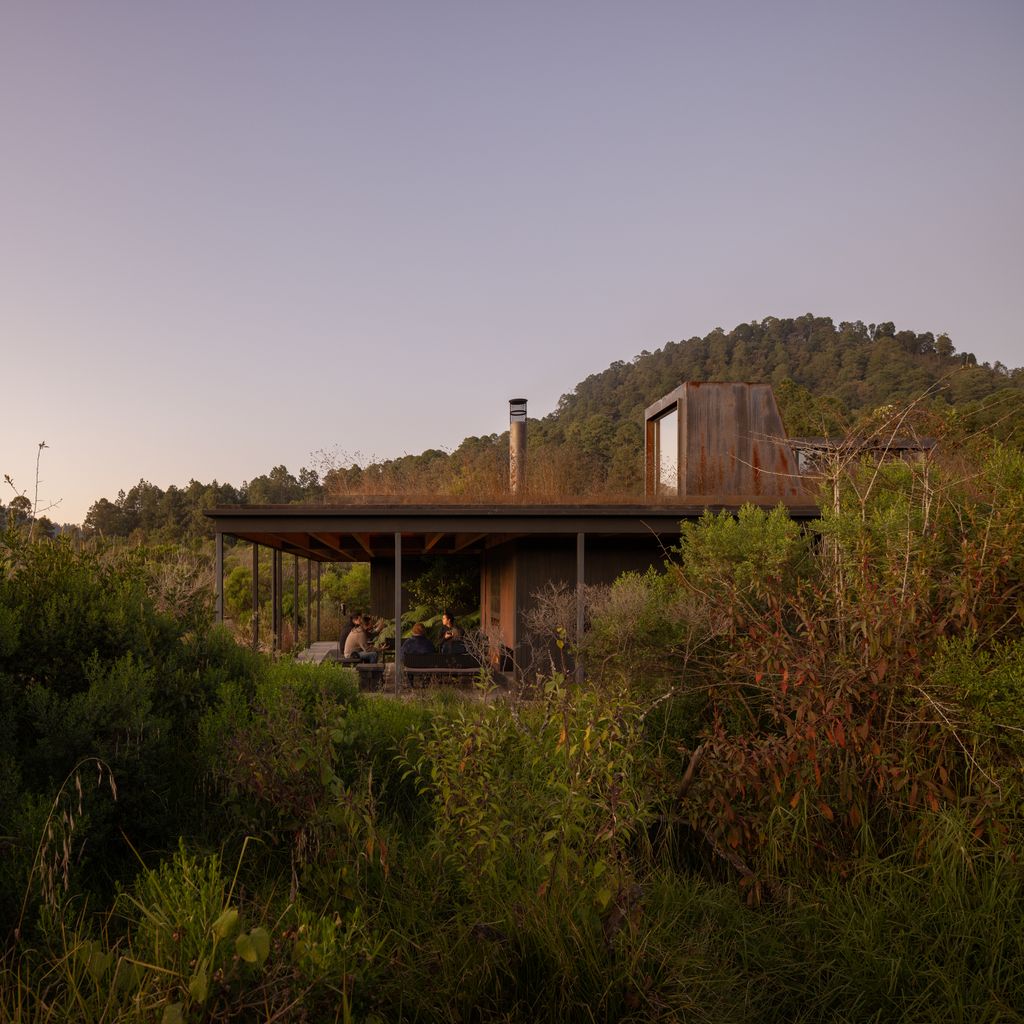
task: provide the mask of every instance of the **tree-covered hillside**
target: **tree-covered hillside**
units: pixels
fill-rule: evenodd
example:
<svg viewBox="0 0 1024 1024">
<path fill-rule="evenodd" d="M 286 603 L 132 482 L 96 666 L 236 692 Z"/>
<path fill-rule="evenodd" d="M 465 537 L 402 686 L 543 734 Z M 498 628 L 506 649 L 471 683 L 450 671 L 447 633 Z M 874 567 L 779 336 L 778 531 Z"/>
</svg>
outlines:
<svg viewBox="0 0 1024 1024">
<path fill-rule="evenodd" d="M 704 337 L 669 343 L 654 352 L 643 351 L 630 362 L 615 362 L 606 370 L 588 377 L 560 399 L 557 410 L 541 423 L 548 437 L 570 436 L 598 416 L 606 425 L 630 421 L 640 427 L 644 408 L 684 380 L 771 382 L 776 388 L 790 434 L 819 431 L 823 424 L 814 421 L 814 412 L 826 414 L 825 426 L 842 429 L 842 422 L 886 404 L 905 403 L 932 392 L 942 402 L 967 407 L 1007 389 L 1020 393 L 1024 387 L 1024 370 L 1009 370 L 1000 363 L 979 365 L 973 353 L 957 353 L 949 336 L 895 329 L 894 323 L 871 324 L 842 322 L 837 327 L 830 318 L 807 315 L 794 319 L 769 318 L 740 325 L 727 333 L 718 328 Z M 801 406 L 813 396 L 812 410 Z"/>
<path fill-rule="evenodd" d="M 537 499 L 628 496 L 640 493 L 643 467 L 642 419 L 644 408 L 685 380 L 741 380 L 773 383 L 788 432 L 795 435 L 840 434 L 855 428 L 858 419 L 883 406 L 907 404 L 925 397 L 933 418 L 960 435 L 982 429 L 1019 447 L 1024 441 L 1024 370 L 978 362 L 973 352 L 959 353 L 948 335 L 897 329 L 894 323 L 841 322 L 810 315 L 789 319 L 771 317 L 645 351 L 586 378 L 561 398 L 554 412 L 530 424 L 530 490 Z M 452 453 L 437 450 L 364 465 L 325 465 L 316 470 L 303 468 L 296 477 L 281 465 L 243 485 L 191 483 L 165 491 L 144 480 L 114 499 L 100 498 L 89 510 L 84 529 L 107 536 L 130 536 L 134 533 L 174 540 L 203 533 L 209 528 L 202 509 L 221 502 L 254 504 L 333 501 L 374 494 L 428 495 L 455 500 L 494 499 L 504 494 L 507 477 L 507 434 L 467 437 Z"/>
<path fill-rule="evenodd" d="M 881 406 L 907 404 L 924 396 L 939 414 L 956 407 L 956 429 L 967 432 L 983 428 L 1017 444 L 1024 442 L 1024 370 L 978 363 L 973 353 L 957 353 L 949 337 L 896 329 L 895 324 L 840 323 L 810 314 L 796 319 L 769 318 L 663 346 L 589 376 L 561 398 L 555 411 L 530 425 L 530 484 L 540 497 L 634 495 L 642 489 L 644 408 L 685 380 L 772 382 L 790 435 L 842 434 L 856 428 L 856 420 Z M 379 492 L 439 492 L 458 496 L 501 494 L 506 481 L 507 434 L 468 438 L 449 456 L 433 451 L 368 467 L 340 468 L 324 475 L 325 492 L 339 497 L 375 489 Z"/>
</svg>

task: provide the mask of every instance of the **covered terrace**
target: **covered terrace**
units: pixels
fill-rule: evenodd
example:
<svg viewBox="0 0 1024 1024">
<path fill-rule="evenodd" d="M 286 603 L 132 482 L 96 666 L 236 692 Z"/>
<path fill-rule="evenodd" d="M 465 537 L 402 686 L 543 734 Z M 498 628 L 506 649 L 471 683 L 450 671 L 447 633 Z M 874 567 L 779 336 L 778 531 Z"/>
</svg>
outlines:
<svg viewBox="0 0 1024 1024">
<path fill-rule="evenodd" d="M 661 564 L 667 550 L 678 542 L 680 521 L 698 519 L 706 510 L 735 512 L 747 502 L 771 508 L 781 499 L 764 495 L 732 495 L 726 500 L 705 497 L 647 503 L 588 505 L 542 505 L 514 504 L 468 505 L 369 503 L 323 506 L 234 506 L 213 508 L 206 513 L 214 522 L 216 545 L 216 613 L 219 622 L 224 618 L 224 537 L 231 537 L 252 544 L 252 597 L 254 645 L 258 645 L 259 547 L 273 551 L 271 578 L 272 625 L 275 649 L 281 642 L 282 561 L 287 555 L 295 560 L 293 579 L 296 637 L 298 633 L 300 559 L 305 561 L 307 643 L 319 638 L 320 567 L 323 563 L 368 562 L 371 567 L 371 611 L 395 619 L 396 638 L 401 636 L 403 568 L 426 557 L 476 556 L 480 561 L 480 603 L 482 624 L 514 657 L 522 645 L 522 617 L 536 592 L 549 581 L 575 585 L 611 582 L 623 572 Z M 783 499 L 795 520 L 817 519 L 819 507 L 803 500 Z M 402 677 L 400 644 L 396 644 L 396 686 Z M 583 603 L 577 601 L 577 631 L 583 633 Z"/>
</svg>

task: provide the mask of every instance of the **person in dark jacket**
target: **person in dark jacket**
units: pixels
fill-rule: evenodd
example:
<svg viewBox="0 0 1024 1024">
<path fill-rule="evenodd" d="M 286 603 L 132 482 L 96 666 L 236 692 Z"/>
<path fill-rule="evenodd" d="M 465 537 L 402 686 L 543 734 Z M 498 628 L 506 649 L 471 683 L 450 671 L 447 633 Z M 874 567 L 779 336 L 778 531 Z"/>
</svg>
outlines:
<svg viewBox="0 0 1024 1024">
<path fill-rule="evenodd" d="M 453 625 L 446 633 L 446 638 L 440 646 L 440 653 L 444 655 L 464 655 L 468 653 L 461 628 Z"/>
<path fill-rule="evenodd" d="M 442 612 L 442 623 L 439 631 L 438 648 L 440 650 L 445 642 L 451 638 L 451 632 L 455 627 L 455 619 L 447 609 Z"/>
<path fill-rule="evenodd" d="M 419 622 L 412 627 L 411 635 L 402 642 L 401 651 L 402 655 L 413 654 L 434 654 L 435 650 L 433 644 L 427 636 L 423 623 Z"/>
</svg>

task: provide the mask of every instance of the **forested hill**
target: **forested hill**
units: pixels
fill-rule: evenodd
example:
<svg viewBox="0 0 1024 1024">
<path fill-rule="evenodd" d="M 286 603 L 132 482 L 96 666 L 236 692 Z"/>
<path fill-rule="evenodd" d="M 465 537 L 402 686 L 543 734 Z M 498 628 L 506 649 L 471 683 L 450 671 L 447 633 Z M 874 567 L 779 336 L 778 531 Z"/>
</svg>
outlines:
<svg viewBox="0 0 1024 1024">
<path fill-rule="evenodd" d="M 906 403 L 927 394 L 937 409 L 955 406 L 958 425 L 965 431 L 984 429 L 1013 444 L 1024 444 L 1024 370 L 978 362 L 972 353 L 958 353 L 950 337 L 897 329 L 893 323 L 839 323 L 809 314 L 795 319 L 770 318 L 664 345 L 589 376 L 561 398 L 554 412 L 530 424 L 530 485 L 538 500 L 637 494 L 641 488 L 643 464 L 642 417 L 644 408 L 685 380 L 740 380 L 773 382 L 788 432 L 798 435 L 845 431 L 859 415 L 883 405 Z M 191 482 L 165 491 L 143 480 L 114 499 L 101 498 L 90 508 L 85 529 L 109 536 L 141 535 L 173 541 L 209 530 L 202 509 L 219 503 L 282 503 L 342 500 L 370 494 L 428 494 L 460 500 L 493 499 L 503 494 L 506 478 L 507 434 L 466 438 L 453 453 L 435 450 L 365 466 L 328 466 L 301 470 L 296 477 L 284 465 L 241 485 Z"/>
<path fill-rule="evenodd" d="M 617 361 L 600 373 L 588 377 L 562 398 L 545 423 L 563 430 L 596 414 L 612 420 L 641 420 L 644 407 L 685 380 L 726 381 L 766 381 L 778 386 L 787 380 L 810 392 L 841 416 L 848 418 L 883 405 L 913 400 L 932 390 L 943 401 L 954 405 L 984 399 L 1005 387 L 1024 388 L 1024 370 L 1009 370 L 1000 363 L 979 365 L 974 353 L 957 353 L 950 337 L 897 329 L 892 322 L 873 324 L 841 322 L 837 327 L 831 318 L 807 315 L 794 319 L 767 318 L 761 321 L 741 324 L 728 333 L 718 328 L 705 336 L 670 343 L 653 352 L 643 351 L 630 362 Z M 804 411 L 794 405 L 791 390 L 786 419 L 791 433 L 805 433 L 804 427 L 788 420 L 804 418 Z"/>
</svg>

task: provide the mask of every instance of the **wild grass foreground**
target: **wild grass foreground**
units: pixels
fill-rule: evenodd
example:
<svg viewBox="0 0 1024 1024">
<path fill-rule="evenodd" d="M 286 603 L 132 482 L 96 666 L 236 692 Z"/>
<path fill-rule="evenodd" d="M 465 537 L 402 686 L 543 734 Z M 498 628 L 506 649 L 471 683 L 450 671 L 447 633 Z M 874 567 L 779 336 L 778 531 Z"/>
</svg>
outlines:
<svg viewBox="0 0 1024 1024">
<path fill-rule="evenodd" d="M 586 636 L 566 636 L 553 592 L 546 623 L 553 639 L 579 648 L 589 672 L 583 688 L 553 672 L 528 699 L 482 703 L 449 691 L 406 703 L 360 694 L 347 670 L 262 660 L 210 625 L 206 600 L 144 551 L 120 555 L 6 534 L 0 547 L 0 913 L 6 944 L 0 974 L 0 1022 L 87 1021 L 1017 1021 L 1024 1005 L 1024 889 L 1021 770 L 1024 756 L 1024 458 L 987 445 L 968 464 L 856 467 L 845 473 L 818 531 L 806 535 L 782 514 L 752 510 L 686 527 L 667 567 L 589 594 Z"/>
</svg>

